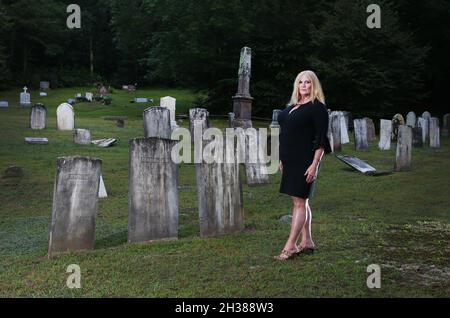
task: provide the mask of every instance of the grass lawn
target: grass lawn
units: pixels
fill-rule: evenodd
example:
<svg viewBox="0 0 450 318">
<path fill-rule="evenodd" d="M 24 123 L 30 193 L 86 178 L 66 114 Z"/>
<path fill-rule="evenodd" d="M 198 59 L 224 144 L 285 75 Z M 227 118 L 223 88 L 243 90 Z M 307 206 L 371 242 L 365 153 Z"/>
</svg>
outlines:
<svg viewBox="0 0 450 318">
<path fill-rule="evenodd" d="M 0 179 L 0 297 L 438 297 L 450 297 L 450 139 L 441 139 L 442 149 L 413 149 L 413 171 L 376 177 L 364 176 L 350 169 L 332 156 L 325 157 L 315 196 L 311 201 L 314 216 L 313 233 L 317 249 L 315 254 L 302 256 L 285 263 L 275 262 L 272 257 L 280 252 L 289 232 L 289 225 L 278 220 L 291 212 L 290 198 L 278 193 L 280 174 L 270 176 L 270 185 L 253 188 L 243 186 L 246 230 L 241 233 L 219 238 L 200 238 L 194 165 L 183 164 L 179 168 L 179 240 L 140 245 L 127 245 L 128 199 L 128 140 L 143 136 L 142 112 L 148 105 L 128 103 L 135 97 L 154 98 L 157 106 L 160 97 L 169 95 L 177 98 L 177 113 L 187 113 L 196 96 L 184 90 L 139 90 L 135 95 L 115 90 L 113 105 L 75 104 L 76 127 L 91 129 L 93 139 L 118 138 L 117 146 L 106 149 L 72 144 L 72 132 L 56 131 L 56 107 L 79 92 L 84 93 L 88 88 L 51 90 L 49 97 L 38 98 L 36 91 L 31 91 L 32 101 L 45 103 L 48 110 L 48 129 L 34 132 L 28 128 L 29 110 L 18 107 L 19 91 L 0 92 L 0 100 L 10 100 L 10 109 L 0 109 L 0 172 L 13 165 L 21 166 L 26 174 L 20 178 Z M 97 219 L 95 251 L 60 256 L 54 259 L 47 258 L 54 181 L 57 157 L 73 155 L 92 156 L 103 160 L 103 176 L 109 197 L 100 201 Z M 393 170 L 395 150 L 380 152 L 372 142 L 368 152 L 355 152 L 352 145 L 344 145 L 342 153 L 355 155 L 381 170 Z M 369 264 L 381 265 L 382 289 L 369 290 L 366 284 Z M 81 289 L 73 290 L 66 287 L 67 268 L 71 263 L 81 266 Z M 101 119 L 105 115 L 129 116 L 123 129 L 117 128 L 114 122 Z M 24 143 L 23 137 L 48 137 L 50 145 L 29 145 Z M 212 126 L 226 128 L 226 121 L 212 120 Z M 260 122 L 254 126 L 264 127 L 269 124 Z M 185 119 L 180 126 L 187 127 L 188 123 Z"/>
</svg>

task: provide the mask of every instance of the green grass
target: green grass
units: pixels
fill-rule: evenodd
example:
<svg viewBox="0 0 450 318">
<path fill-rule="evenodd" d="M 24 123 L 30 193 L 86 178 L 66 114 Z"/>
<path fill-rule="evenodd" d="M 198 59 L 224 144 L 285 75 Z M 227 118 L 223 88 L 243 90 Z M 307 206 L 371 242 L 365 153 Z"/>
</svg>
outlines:
<svg viewBox="0 0 450 318">
<path fill-rule="evenodd" d="M 290 213 L 291 203 L 288 197 L 278 193 L 280 174 L 270 176 L 270 185 L 253 188 L 243 186 L 246 230 L 241 233 L 218 238 L 200 238 L 199 229 L 194 165 L 181 165 L 179 169 L 179 240 L 141 245 L 127 245 L 128 189 L 128 140 L 143 136 L 142 112 L 145 106 L 127 103 L 135 97 L 119 90 L 113 95 L 114 103 L 110 106 L 79 104 L 75 106 L 77 127 L 90 129 L 94 138 L 118 138 L 117 146 L 107 149 L 72 144 L 72 133 L 56 131 L 56 106 L 79 92 L 84 93 L 87 88 L 51 91 L 48 99 L 31 97 L 33 102 L 42 102 L 48 106 L 48 128 L 42 132 L 28 129 L 29 109 L 17 108 L 18 92 L 0 93 L 0 99 L 10 100 L 10 109 L 0 109 L 0 172 L 12 165 L 21 166 L 26 174 L 21 178 L 0 179 L 0 297 L 437 297 L 449 297 L 450 291 L 450 139 L 442 139 L 442 149 L 434 150 L 428 148 L 414 149 L 412 171 L 377 177 L 368 177 L 351 170 L 332 156 L 325 157 L 315 196 L 311 201 L 314 216 L 313 233 L 318 253 L 297 258 L 290 262 L 280 264 L 271 258 L 281 250 L 289 231 L 289 226 L 280 222 L 280 217 Z M 60 256 L 54 259 L 46 258 L 51 217 L 53 187 L 57 157 L 71 155 L 93 156 L 103 159 L 103 175 L 109 198 L 100 201 L 97 220 L 95 251 Z M 380 152 L 373 142 L 367 152 L 355 152 L 351 145 L 344 145 L 342 153 L 355 155 L 381 170 L 393 170 L 395 151 Z M 175 90 L 147 90 L 138 92 L 136 96 L 154 98 L 170 95 L 176 97 L 179 112 L 186 113 L 195 98 L 191 92 Z M 373 292 L 366 287 L 366 267 L 372 263 L 382 266 L 382 288 Z M 79 264 L 82 272 L 82 290 L 71 290 L 66 287 L 66 267 L 71 264 Z M 107 115 L 129 116 L 124 129 L 115 128 L 115 123 L 100 118 Z M 22 139 L 27 136 L 49 137 L 50 145 L 26 145 Z M 213 126 L 226 128 L 226 121 L 212 120 Z M 262 127 L 268 124 L 259 122 L 256 126 Z M 180 124 L 187 127 L 186 120 Z"/>
</svg>

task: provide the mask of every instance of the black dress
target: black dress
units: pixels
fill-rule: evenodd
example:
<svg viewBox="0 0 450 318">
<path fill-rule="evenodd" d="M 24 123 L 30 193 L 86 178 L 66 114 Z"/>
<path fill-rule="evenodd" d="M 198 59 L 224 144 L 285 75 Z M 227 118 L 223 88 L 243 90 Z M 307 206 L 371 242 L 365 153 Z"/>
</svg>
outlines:
<svg viewBox="0 0 450 318">
<path fill-rule="evenodd" d="M 330 143 L 327 136 L 329 116 L 325 105 L 317 100 L 302 105 L 297 109 L 290 113 L 295 106 L 289 106 L 279 114 L 278 121 L 281 127 L 280 134 L 280 159 L 283 165 L 283 169 L 280 192 L 288 195 L 305 199 L 309 199 L 311 190 L 313 184 L 307 183 L 305 173 L 313 161 L 316 149 L 325 148 L 325 155 L 331 152 Z"/>
</svg>

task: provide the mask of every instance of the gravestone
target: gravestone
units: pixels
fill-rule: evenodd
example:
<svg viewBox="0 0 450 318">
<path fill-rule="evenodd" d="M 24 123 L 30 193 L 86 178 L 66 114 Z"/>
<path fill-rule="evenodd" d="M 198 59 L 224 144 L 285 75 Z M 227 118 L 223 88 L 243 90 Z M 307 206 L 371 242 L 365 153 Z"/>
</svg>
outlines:
<svg viewBox="0 0 450 318">
<path fill-rule="evenodd" d="M 348 125 L 347 123 L 343 112 L 340 112 L 341 116 L 340 117 L 341 129 L 340 127 L 341 135 L 341 144 L 347 144 L 350 142 L 348 132 Z"/>
<path fill-rule="evenodd" d="M 341 150 L 341 121 L 340 117 L 342 117 L 338 114 L 334 114 L 332 113 L 330 121 L 331 121 L 331 129 L 333 136 L 333 140 L 334 144 L 333 146 L 334 152 L 340 152 Z"/>
<path fill-rule="evenodd" d="M 235 119 L 235 114 L 231 112 L 229 113 L 228 114 L 228 120 L 229 128 L 233 128 L 233 123 Z"/>
<path fill-rule="evenodd" d="M 100 97 L 105 98 L 103 97 L 107 97 L 108 93 L 108 89 L 104 86 L 101 86 L 99 90 L 99 93 Z"/>
<path fill-rule="evenodd" d="M 212 163 L 207 163 L 204 161 L 196 164 L 197 191 L 200 223 L 200 234 L 204 237 L 210 237 L 230 234 L 244 229 L 243 194 L 239 171 L 239 159 L 232 163 L 220 163 L 216 162 Z M 224 147 L 224 153 L 226 153 L 226 144 Z"/>
<path fill-rule="evenodd" d="M 125 119 L 121 118 L 120 118 L 116 120 L 116 126 L 119 128 L 124 128 L 125 124 Z"/>
<path fill-rule="evenodd" d="M 58 158 L 57 163 L 57 171 L 55 181 L 53 198 L 52 221 L 51 225 L 49 247 L 48 251 L 49 257 L 62 253 L 89 250 L 94 249 L 96 216 L 98 204 L 98 195 L 102 161 L 97 158 L 78 157 L 66 157 Z"/>
<path fill-rule="evenodd" d="M 76 100 L 72 99 L 68 99 L 67 102 L 69 104 L 72 106 L 76 104 Z"/>
<path fill-rule="evenodd" d="M 391 139 L 392 141 L 396 141 L 397 140 L 398 132 L 398 127 L 401 125 L 405 125 L 405 121 L 402 115 L 401 114 L 397 114 L 393 117 L 392 122 L 392 135 Z"/>
<path fill-rule="evenodd" d="M 235 118 L 233 121 L 233 127 L 236 128 L 240 127 L 244 129 L 251 128 L 252 126 L 251 118 L 252 112 L 252 105 L 253 99 L 251 96 L 249 91 L 250 87 L 251 69 L 251 65 L 252 53 L 250 48 L 244 47 L 241 51 L 240 58 L 238 76 L 238 89 L 236 94 L 233 98 L 233 113 L 235 114 Z"/>
<path fill-rule="evenodd" d="M 430 121 L 432 117 L 430 113 L 431 112 L 425 111 L 422 115 L 421 117 L 427 121 L 427 130 L 425 138 L 427 143 L 430 141 Z"/>
<path fill-rule="evenodd" d="M 147 103 L 150 101 L 146 98 L 135 98 L 135 103 Z"/>
<path fill-rule="evenodd" d="M 413 139 L 412 134 L 412 127 L 404 125 L 400 125 L 398 128 L 397 149 L 396 154 L 396 161 L 394 170 L 398 172 L 410 170 L 411 166 L 411 162 L 412 142 Z"/>
<path fill-rule="evenodd" d="M 172 161 L 171 154 L 172 149 L 176 142 L 168 139 L 156 138 L 139 138 L 130 141 L 129 178 L 129 226 L 128 239 L 129 243 L 146 242 L 164 239 L 176 239 L 178 235 L 178 166 Z"/>
<path fill-rule="evenodd" d="M 112 147 L 117 141 L 116 139 L 110 138 L 109 139 L 105 139 L 97 140 L 92 141 L 91 143 L 100 147 L 105 148 Z"/>
<path fill-rule="evenodd" d="M 410 112 L 407 114 L 406 121 L 406 125 L 407 125 L 413 128 L 417 126 L 417 117 L 415 113 L 414 112 Z"/>
<path fill-rule="evenodd" d="M 103 198 L 107 198 L 107 194 L 104 182 L 102 175 L 100 175 L 100 180 L 99 189 L 98 198 L 103 199 Z"/>
<path fill-rule="evenodd" d="M 24 139 L 26 143 L 31 144 L 48 144 L 48 142 L 49 142 L 47 138 L 35 137 L 25 137 Z"/>
<path fill-rule="evenodd" d="M 23 107 L 27 107 L 31 106 L 31 97 L 29 93 L 27 92 L 28 88 L 26 86 L 23 88 L 24 90 L 25 91 L 20 94 L 20 105 Z"/>
<path fill-rule="evenodd" d="M 382 119 L 380 122 L 380 139 L 379 144 L 378 146 L 380 150 L 390 150 L 391 145 L 392 127 L 392 121 L 390 120 L 386 120 Z"/>
<path fill-rule="evenodd" d="M 75 129 L 73 137 L 74 137 L 74 142 L 75 144 L 84 145 L 90 145 L 91 143 L 91 135 L 89 130 L 83 129 Z"/>
<path fill-rule="evenodd" d="M 268 184 L 269 178 L 267 168 L 265 164 L 260 162 L 263 157 L 264 153 L 261 143 L 265 141 L 259 139 L 260 135 L 256 129 L 250 129 L 245 132 L 241 129 L 239 133 L 243 134 L 242 139 L 245 143 L 245 166 L 247 182 L 247 186 L 256 186 Z"/>
<path fill-rule="evenodd" d="M 178 126 L 176 120 L 176 99 L 172 97 L 168 96 L 161 98 L 160 103 L 160 107 L 162 107 L 166 108 L 170 110 L 170 123 L 172 130 L 176 129 Z"/>
<path fill-rule="evenodd" d="M 86 100 L 90 102 L 94 101 L 93 100 L 93 96 L 94 97 L 93 93 L 89 92 L 88 91 L 85 95 Z"/>
<path fill-rule="evenodd" d="M 445 114 L 443 118 L 443 123 L 442 136 L 445 137 L 450 137 L 450 114 Z"/>
<path fill-rule="evenodd" d="M 360 159 L 354 156 L 344 155 L 337 155 L 336 157 L 343 162 L 348 165 L 362 173 L 368 175 L 374 175 L 377 171 L 376 169 Z"/>
<path fill-rule="evenodd" d="M 423 147 L 423 141 L 422 128 L 420 127 L 414 127 L 413 129 L 412 127 L 413 133 L 413 147 Z"/>
<path fill-rule="evenodd" d="M 208 129 L 210 127 L 209 124 L 209 113 L 206 109 L 200 108 L 189 109 L 189 127 L 191 135 L 192 141 L 193 143 L 194 141 L 194 121 L 199 119 L 202 123 L 202 129 L 201 131 L 203 136 L 204 131 Z"/>
<path fill-rule="evenodd" d="M 276 109 L 274 111 L 273 109 L 272 120 L 270 127 L 271 128 L 280 128 L 279 122 L 278 121 L 278 117 L 282 110 Z"/>
<path fill-rule="evenodd" d="M 46 128 L 47 115 L 47 111 L 46 107 L 42 104 L 36 104 L 31 108 L 30 119 L 30 128 L 34 130 L 41 130 Z"/>
<path fill-rule="evenodd" d="M 9 103 L 6 101 L 0 101 L 0 108 L 7 108 L 9 107 Z"/>
<path fill-rule="evenodd" d="M 46 97 L 49 95 L 45 92 L 41 92 L 39 93 L 40 97 Z"/>
<path fill-rule="evenodd" d="M 423 144 L 427 143 L 427 140 L 429 140 L 429 121 L 421 117 L 419 117 L 418 120 L 418 126 L 422 131 L 422 142 Z"/>
<path fill-rule="evenodd" d="M 57 126 L 58 130 L 69 131 L 69 130 L 73 130 L 75 126 L 75 117 L 72 105 L 65 103 L 64 103 L 57 107 Z"/>
<path fill-rule="evenodd" d="M 368 150 L 368 140 L 367 125 L 367 121 L 364 119 L 355 119 L 354 122 L 354 133 L 355 149 L 358 151 L 363 151 Z"/>
<path fill-rule="evenodd" d="M 47 81 L 41 81 L 40 84 L 40 90 L 46 90 L 50 89 L 50 83 Z"/>
<path fill-rule="evenodd" d="M 367 140 L 368 142 L 372 142 L 376 140 L 376 133 L 375 126 L 373 120 L 367 117 L 365 117 L 364 120 L 366 121 L 367 133 Z"/>
<path fill-rule="evenodd" d="M 434 117 L 430 119 L 430 148 L 440 148 L 440 134 L 439 119 Z"/>
<path fill-rule="evenodd" d="M 170 111 L 168 108 L 160 107 L 150 107 L 144 111 L 144 133 L 146 138 L 152 137 L 156 137 L 161 138 L 170 139 L 172 130 L 170 122 Z"/>
<path fill-rule="evenodd" d="M 334 139 L 332 129 L 332 125 L 330 111 L 328 111 L 329 115 L 328 126 L 327 136 L 329 140 L 332 153 L 334 153 Z"/>
</svg>

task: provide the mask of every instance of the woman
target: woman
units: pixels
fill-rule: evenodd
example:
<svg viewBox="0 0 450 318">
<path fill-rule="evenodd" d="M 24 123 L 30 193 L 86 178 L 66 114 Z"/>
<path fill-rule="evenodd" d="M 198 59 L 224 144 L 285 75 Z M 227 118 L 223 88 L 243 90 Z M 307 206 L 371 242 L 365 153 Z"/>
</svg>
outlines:
<svg viewBox="0 0 450 318">
<path fill-rule="evenodd" d="M 290 104 L 283 112 L 279 114 L 278 120 L 281 127 L 280 140 L 280 169 L 282 173 L 280 192 L 291 196 L 293 201 L 293 215 L 290 235 L 280 255 L 275 257 L 278 260 L 287 260 L 301 253 L 312 253 L 315 247 L 311 235 L 311 224 L 312 214 L 309 202 L 312 186 L 317 177 L 319 166 L 323 155 L 332 152 L 327 135 L 328 129 L 328 112 L 325 105 L 325 100 L 321 85 L 315 73 L 311 71 L 304 71 L 298 75 L 294 83 L 294 88 Z M 296 245 L 301 233 L 301 242 L 299 246 Z"/>
</svg>

